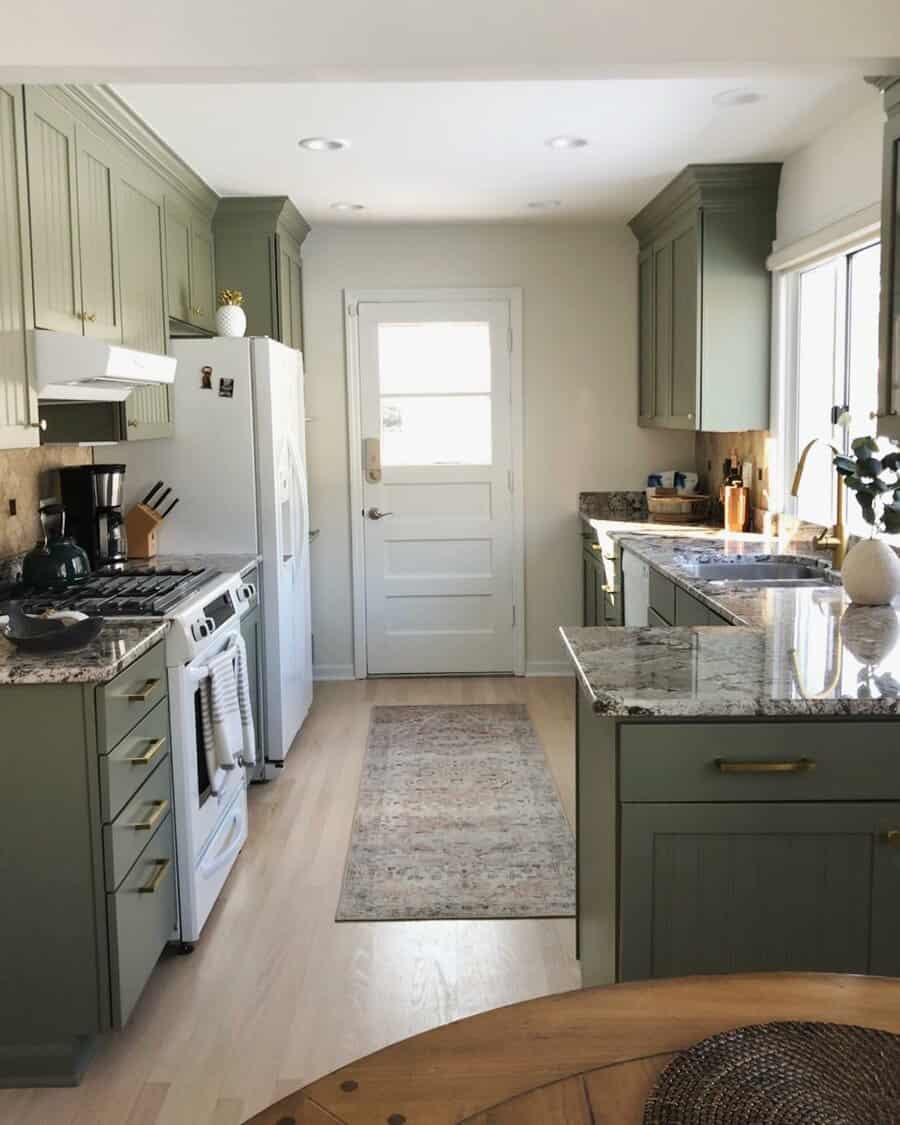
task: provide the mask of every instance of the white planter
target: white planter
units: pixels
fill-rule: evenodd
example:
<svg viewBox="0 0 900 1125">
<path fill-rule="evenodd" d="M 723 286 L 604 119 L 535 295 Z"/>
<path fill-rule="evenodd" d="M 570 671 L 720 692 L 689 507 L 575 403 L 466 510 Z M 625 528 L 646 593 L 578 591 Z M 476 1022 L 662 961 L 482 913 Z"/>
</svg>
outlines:
<svg viewBox="0 0 900 1125">
<path fill-rule="evenodd" d="M 246 315 L 243 309 L 237 305 L 221 305 L 216 312 L 216 331 L 218 336 L 227 337 L 243 337 L 246 330 Z"/>
<path fill-rule="evenodd" d="M 859 542 L 850 550 L 845 559 L 841 571 L 844 588 L 853 602 L 862 605 L 887 605 L 900 594 L 900 560 L 888 544 L 878 539 L 866 539 Z"/>
</svg>

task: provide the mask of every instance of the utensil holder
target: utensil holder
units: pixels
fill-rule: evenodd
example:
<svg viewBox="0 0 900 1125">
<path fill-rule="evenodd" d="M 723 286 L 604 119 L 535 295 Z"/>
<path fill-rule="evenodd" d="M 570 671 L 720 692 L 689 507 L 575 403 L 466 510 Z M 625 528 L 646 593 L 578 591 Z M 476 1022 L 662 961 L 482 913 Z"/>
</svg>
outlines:
<svg viewBox="0 0 900 1125">
<path fill-rule="evenodd" d="M 724 522 L 726 531 L 739 532 L 745 530 L 748 512 L 748 494 L 749 490 L 739 485 L 726 485 L 724 489 Z"/>
<path fill-rule="evenodd" d="M 125 521 L 129 558 L 150 559 L 157 555 L 157 529 L 163 518 L 159 513 L 143 504 L 138 504 L 126 514 Z"/>
</svg>

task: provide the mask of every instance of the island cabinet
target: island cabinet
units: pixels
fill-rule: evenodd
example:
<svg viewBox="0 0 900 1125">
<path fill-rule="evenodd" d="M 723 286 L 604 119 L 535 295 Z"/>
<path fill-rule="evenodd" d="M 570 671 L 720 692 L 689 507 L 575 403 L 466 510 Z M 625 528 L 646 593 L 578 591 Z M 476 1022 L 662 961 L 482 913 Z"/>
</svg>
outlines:
<svg viewBox="0 0 900 1125">
<path fill-rule="evenodd" d="M 268 197 L 235 197 L 220 199 L 214 218 L 216 285 L 218 289 L 237 289 L 243 293 L 248 335 L 266 335 L 300 351 L 303 347 L 301 246 L 310 228 L 289 198 L 283 196 Z"/>
<path fill-rule="evenodd" d="M 620 719 L 598 716 L 579 690 L 577 726 L 578 830 L 578 937 L 585 985 L 700 973 L 785 970 L 900 975 L 900 764 L 895 751 L 896 723 L 889 720 L 697 721 Z"/>
<path fill-rule="evenodd" d="M 166 674 L 162 643 L 158 644 L 104 685 L 65 683 L 3 685 L 0 690 L 4 734 L 0 748 L 4 784 L 0 796 L 0 877 L 5 905 L 0 935 L 0 1085 L 64 1085 L 78 1082 L 98 1035 L 127 1022 L 165 945 L 177 936 L 172 785 Z"/>
<path fill-rule="evenodd" d="M 704 604 L 697 598 L 651 566 L 649 585 L 649 624 L 660 626 L 671 625 L 677 626 L 728 625 L 729 621 Z"/>
<path fill-rule="evenodd" d="M 725 165 L 690 165 L 629 223 L 639 242 L 638 273 L 639 334 L 639 421 L 642 425 L 676 429 L 724 431 L 768 428 L 771 285 L 765 262 L 774 240 L 780 164 L 729 164 Z"/>
</svg>

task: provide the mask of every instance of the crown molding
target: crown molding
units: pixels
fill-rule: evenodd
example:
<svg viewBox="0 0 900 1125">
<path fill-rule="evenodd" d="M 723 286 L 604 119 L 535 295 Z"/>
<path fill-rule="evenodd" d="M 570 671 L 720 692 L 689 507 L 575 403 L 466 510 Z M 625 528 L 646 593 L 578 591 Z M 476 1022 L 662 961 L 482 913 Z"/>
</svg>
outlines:
<svg viewBox="0 0 900 1125">
<path fill-rule="evenodd" d="M 251 225 L 256 226 L 263 232 L 274 234 L 279 226 L 282 233 L 288 233 L 300 246 L 310 230 L 309 225 L 288 196 L 226 196 L 219 199 L 214 220 L 216 228 L 246 228 Z"/>
</svg>

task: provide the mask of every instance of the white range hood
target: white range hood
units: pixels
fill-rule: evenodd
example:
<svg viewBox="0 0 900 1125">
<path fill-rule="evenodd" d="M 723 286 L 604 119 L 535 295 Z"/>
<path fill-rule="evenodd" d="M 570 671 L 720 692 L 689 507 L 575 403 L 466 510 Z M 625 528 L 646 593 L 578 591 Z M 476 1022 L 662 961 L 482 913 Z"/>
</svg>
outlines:
<svg viewBox="0 0 900 1125">
<path fill-rule="evenodd" d="M 138 351 L 92 338 L 48 330 L 37 330 L 32 333 L 35 377 L 38 399 L 43 402 L 90 401 L 123 401 L 136 387 L 173 383 L 177 361 L 172 357 Z"/>
</svg>

